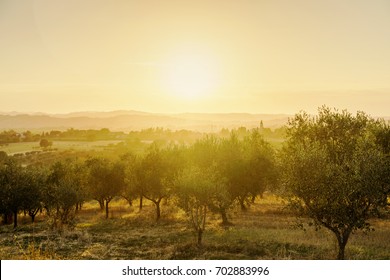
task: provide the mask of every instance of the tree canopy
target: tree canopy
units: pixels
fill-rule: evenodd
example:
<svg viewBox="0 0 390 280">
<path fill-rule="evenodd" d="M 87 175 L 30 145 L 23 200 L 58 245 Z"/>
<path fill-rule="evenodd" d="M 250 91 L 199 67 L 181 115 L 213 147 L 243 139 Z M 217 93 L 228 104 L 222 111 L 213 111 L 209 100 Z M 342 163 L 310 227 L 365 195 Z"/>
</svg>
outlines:
<svg viewBox="0 0 390 280">
<path fill-rule="evenodd" d="M 385 156 L 382 150 L 376 143 L 375 128 L 379 127 L 378 123 L 362 112 L 353 115 L 346 111 L 332 110 L 326 107 L 319 108 L 318 116 L 312 117 L 304 112 L 297 114 L 289 123 L 287 132 L 288 140 L 283 152 L 284 171 L 284 178 L 283 182 L 290 199 L 290 205 L 302 215 L 312 218 L 315 226 L 327 228 L 335 234 L 339 246 L 338 259 L 343 259 L 346 244 L 351 233 L 358 229 L 367 230 L 370 226 L 367 220 L 378 212 L 384 205 L 385 198 L 383 190 L 385 174 Z"/>
</svg>

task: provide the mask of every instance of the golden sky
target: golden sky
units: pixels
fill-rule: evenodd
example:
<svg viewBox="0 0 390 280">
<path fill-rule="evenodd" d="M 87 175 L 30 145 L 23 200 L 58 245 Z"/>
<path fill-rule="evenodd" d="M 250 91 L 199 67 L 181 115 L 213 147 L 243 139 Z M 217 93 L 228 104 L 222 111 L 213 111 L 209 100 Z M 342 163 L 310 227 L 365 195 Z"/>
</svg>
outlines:
<svg viewBox="0 0 390 280">
<path fill-rule="evenodd" d="M 263 113 L 294 113 L 302 109 L 313 113 L 322 104 L 353 111 L 362 110 L 374 115 L 390 115 L 390 0 L 234 0 L 114 0 L 0 0 L 0 111 L 27 111 L 60 112 L 127 109 L 155 112 L 240 112 Z"/>
</svg>

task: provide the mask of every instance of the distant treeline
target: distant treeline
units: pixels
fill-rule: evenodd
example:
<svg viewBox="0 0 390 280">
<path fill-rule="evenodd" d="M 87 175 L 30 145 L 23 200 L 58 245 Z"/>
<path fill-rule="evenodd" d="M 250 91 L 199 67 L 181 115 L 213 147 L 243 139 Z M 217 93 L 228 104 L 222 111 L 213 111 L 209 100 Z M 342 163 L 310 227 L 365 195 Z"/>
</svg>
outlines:
<svg viewBox="0 0 390 280">
<path fill-rule="evenodd" d="M 124 140 L 157 141 L 174 141 L 180 143 L 192 143 L 204 136 L 205 133 L 189 130 L 173 130 L 161 128 L 150 128 L 137 131 L 132 131 L 128 133 L 115 131 L 111 131 L 107 128 L 103 128 L 98 130 L 93 129 L 83 130 L 70 128 L 64 131 L 58 130 L 45 131 L 38 133 L 34 133 L 28 130 L 22 132 L 18 132 L 14 130 L 8 130 L 0 132 L 0 145 L 3 144 L 26 142 L 38 142 L 43 139 L 56 140 L 81 141 L 115 140 Z M 285 128 L 283 127 L 273 130 L 269 128 L 264 128 L 261 121 L 260 126 L 261 134 L 266 137 L 275 138 L 283 138 L 285 135 Z M 219 133 L 215 133 L 215 135 L 222 136 L 226 136 L 233 132 L 242 137 L 247 136 L 250 130 L 244 127 L 240 127 L 235 129 L 222 129 Z"/>
<path fill-rule="evenodd" d="M 52 130 L 47 132 L 44 131 L 40 133 L 33 133 L 30 131 L 21 132 L 17 132 L 13 130 L 9 130 L 0 132 L 0 144 L 14 143 L 23 142 L 37 142 L 43 139 L 60 140 L 73 140 L 86 141 L 107 140 L 122 139 L 126 137 L 124 132 L 112 132 L 108 129 L 104 128 L 99 130 L 95 130 L 91 129 L 87 130 L 77 130 L 72 128 L 65 131 L 56 130 Z"/>
</svg>

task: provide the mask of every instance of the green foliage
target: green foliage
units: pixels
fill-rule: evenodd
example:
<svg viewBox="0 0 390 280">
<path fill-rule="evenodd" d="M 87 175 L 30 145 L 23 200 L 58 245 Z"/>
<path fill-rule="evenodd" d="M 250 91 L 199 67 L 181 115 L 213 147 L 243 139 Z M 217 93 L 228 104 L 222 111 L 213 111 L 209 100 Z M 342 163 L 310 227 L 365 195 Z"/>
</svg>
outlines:
<svg viewBox="0 0 390 280">
<path fill-rule="evenodd" d="M 254 206 L 251 200 L 267 191 L 274 192 L 279 185 L 290 205 L 303 220 L 308 221 L 317 229 L 324 227 L 336 236 L 339 248 L 338 258 L 344 258 L 344 250 L 351 234 L 358 230 L 371 231 L 371 217 L 383 217 L 389 201 L 390 187 L 390 125 L 384 121 L 374 120 L 360 112 L 355 115 L 322 107 L 315 118 L 303 112 L 291 119 L 288 126 L 275 131 L 262 127 L 252 130 L 242 127 L 230 130 L 225 128 L 218 134 L 207 135 L 188 131 L 173 131 L 157 128 L 127 134 L 111 132 L 107 129 L 54 131 L 42 134 L 39 138 L 56 139 L 128 139 L 120 145 L 82 142 L 77 144 L 85 151 L 70 151 L 69 147 L 76 146 L 71 142 L 66 142 L 67 152 L 31 151 L 11 157 L 0 151 L 0 212 L 6 221 L 10 221 L 13 215 L 16 228 L 18 215 L 23 211 L 31 216 L 32 221 L 43 206 L 53 227 L 74 226 L 74 218 L 81 204 L 90 199 L 96 199 L 109 216 L 109 203 L 120 195 L 131 204 L 136 199 L 141 205 L 144 197 L 154 204 L 145 202 L 145 211 L 135 213 L 132 208 L 126 215 L 131 218 L 119 222 L 133 228 L 143 225 L 143 221 L 155 208 L 157 221 L 161 215 L 161 207 L 169 207 L 176 223 L 164 219 L 157 228 L 154 222 L 149 221 L 147 226 L 156 227 L 157 233 L 153 238 L 155 244 L 161 245 L 161 235 L 166 228 L 172 230 L 168 244 L 176 244 L 176 231 L 180 230 L 180 239 L 191 235 L 179 227 L 185 221 L 170 203 L 174 202 L 185 212 L 188 223 L 197 235 L 197 244 L 201 245 L 204 234 L 210 242 L 223 238 L 226 245 L 205 244 L 197 248 L 190 246 L 194 251 L 193 257 L 217 258 L 224 257 L 271 256 L 275 253 L 283 258 L 295 258 L 298 250 L 307 258 L 313 255 L 314 244 L 290 246 L 289 242 L 299 237 L 296 231 L 289 241 L 272 240 L 275 231 L 258 244 L 256 235 L 250 235 L 264 225 L 276 230 L 282 225 L 274 225 L 273 209 L 257 211 L 254 219 L 249 219 L 232 247 L 227 239 L 236 229 L 240 232 L 243 220 L 237 220 L 236 227 L 222 229 L 216 225 L 220 216 L 224 225 L 229 225 L 228 215 L 240 219 L 250 217 L 254 211 L 267 206 L 259 199 Z M 31 132 L 19 133 L 11 131 L 4 133 L 9 141 L 26 141 L 35 137 Z M 277 135 L 287 135 L 288 140 L 280 153 L 266 140 Z M 243 212 L 231 211 L 237 202 L 243 210 L 250 206 L 252 211 Z M 134 235 L 128 242 L 129 246 L 144 243 Z M 113 219 L 107 220 L 103 231 L 112 230 L 111 226 L 117 222 Z M 241 242 L 249 236 L 254 239 L 243 247 Z M 222 250 L 216 254 L 210 254 L 214 247 Z M 152 229 L 141 227 L 142 235 Z M 256 224 L 255 229 L 246 230 L 246 226 Z M 28 149 L 32 149 L 30 144 L 18 143 Z M 287 217 L 279 213 L 277 217 L 284 221 Z M 355 247 L 346 252 L 358 252 L 359 248 Z M 327 257 L 332 246 L 326 246 Z M 263 214 L 271 223 L 262 221 Z M 320 251 L 314 256 L 323 257 Z M 182 147 L 171 143 L 183 143 Z M 118 205 L 114 201 L 110 207 Z M 284 229 L 284 235 L 290 230 Z"/>
<path fill-rule="evenodd" d="M 382 169 L 381 173 L 383 182 L 382 191 L 386 196 L 384 204 L 390 205 L 390 198 L 389 200 L 390 192 L 390 123 L 386 123 L 384 120 L 379 120 L 374 128 L 374 133 L 376 144 L 382 152 L 384 156 L 383 162 L 377 167 Z"/>
<path fill-rule="evenodd" d="M 206 226 L 206 217 L 210 201 L 213 197 L 213 192 L 215 185 L 215 178 L 214 174 L 208 172 L 195 167 L 190 167 L 182 172 L 175 181 L 175 191 L 178 197 L 178 206 L 183 209 L 186 213 L 190 224 L 197 236 L 197 244 L 201 246 L 203 233 Z"/>
<path fill-rule="evenodd" d="M 13 130 L 10 130 L 6 131 L 2 131 L 0 134 L 0 142 L 1 144 L 6 143 L 16 143 L 20 141 L 21 141 L 21 135 L 15 131 Z"/>
<path fill-rule="evenodd" d="M 23 210 L 27 212 L 31 218 L 34 223 L 35 217 L 40 210 L 41 212 L 43 206 L 44 200 L 44 191 L 46 180 L 47 175 L 44 169 L 36 167 L 31 166 L 26 168 L 25 172 L 27 184 L 25 189 L 26 195 L 25 199 L 23 201 L 23 207 L 22 205 Z"/>
<path fill-rule="evenodd" d="M 6 152 L 4 151 L 0 151 L 0 164 L 4 163 L 8 158 L 8 156 Z"/>
<path fill-rule="evenodd" d="M 175 146 L 170 146 L 162 150 L 157 144 L 152 144 L 142 159 L 140 165 L 141 172 L 138 173 L 138 177 L 140 184 L 142 187 L 142 193 L 145 198 L 153 202 L 156 208 L 156 220 L 159 220 L 161 216 L 160 204 L 163 198 L 167 198 L 171 195 L 174 179 L 182 166 L 180 163 L 181 155 L 181 150 Z"/>
<path fill-rule="evenodd" d="M 40 147 L 44 148 L 48 148 L 48 147 L 52 146 L 53 143 L 50 141 L 46 139 L 41 139 L 39 143 Z"/>
<path fill-rule="evenodd" d="M 141 172 L 140 167 L 140 160 L 137 156 L 132 153 L 127 153 L 121 156 L 121 160 L 124 167 L 124 186 L 122 190 L 121 196 L 127 200 L 130 206 L 132 206 L 132 201 L 138 197 L 142 196 L 142 187 L 140 183 L 139 177 L 139 172 Z"/>
<path fill-rule="evenodd" d="M 45 188 L 44 203 L 47 213 L 51 219 L 52 227 L 61 229 L 62 225 L 72 225 L 76 212 L 76 205 L 84 200 L 86 195 L 85 186 L 85 177 L 80 165 L 73 161 L 66 161 L 64 162 L 57 162 L 51 166 Z"/>
<path fill-rule="evenodd" d="M 359 229 L 369 229 L 368 218 L 377 213 L 379 208 L 383 206 L 383 174 L 384 155 L 375 143 L 375 139 L 372 128 L 376 126 L 375 122 L 363 113 L 353 116 L 346 111 L 338 112 L 322 106 L 319 110 L 319 115 L 314 118 L 304 113 L 297 114 L 289 123 L 287 144 L 282 154 L 284 163 L 284 185 L 290 197 L 290 204 L 301 215 L 306 215 L 312 218 L 317 227 L 324 226 L 333 232 L 338 240 L 339 248 L 338 259 L 344 258 L 344 249 L 351 233 Z"/>
<path fill-rule="evenodd" d="M 274 152 L 272 148 L 262 137 L 258 129 L 253 129 L 250 134 L 240 141 L 233 133 L 230 138 L 222 140 L 221 144 L 220 153 L 221 158 L 220 163 L 220 167 L 221 171 L 228 180 L 229 194 L 239 202 L 242 210 L 246 210 L 246 208 L 250 203 L 249 198 L 258 195 L 262 196 L 266 189 L 272 189 L 276 184 L 277 176 Z"/>
<path fill-rule="evenodd" d="M 190 148 L 187 156 L 190 160 L 190 163 L 204 170 L 211 170 L 219 179 L 215 181 L 214 189 L 218 189 L 214 192 L 214 196 L 209 203 L 209 207 L 212 211 L 220 214 L 222 219 L 222 224 L 229 224 L 227 217 L 227 213 L 236 200 L 244 211 L 250 203 L 250 198 L 254 197 L 259 194 L 262 195 L 267 188 L 271 189 L 276 184 L 277 176 L 274 152 L 272 148 L 263 138 L 258 128 L 248 132 L 245 128 L 238 131 L 245 136 L 241 140 L 236 133 L 232 133 L 229 138 L 217 138 L 212 136 L 208 136 L 198 141 Z"/>
<path fill-rule="evenodd" d="M 229 190 L 228 182 L 223 169 L 221 167 L 222 161 L 227 160 L 224 156 L 223 151 L 221 148 L 221 142 L 222 140 L 215 137 L 210 137 L 208 136 L 198 141 L 190 148 L 189 155 L 190 159 L 192 159 L 189 164 L 191 164 L 209 174 L 213 174 L 213 184 L 210 190 L 211 196 L 208 203 L 208 206 L 210 210 L 221 215 L 222 223 L 224 225 L 229 225 L 227 213 L 232 206 L 235 198 Z"/>
<path fill-rule="evenodd" d="M 108 218 L 109 212 L 109 204 L 112 199 L 116 196 L 120 195 L 125 185 L 125 169 L 123 164 L 119 161 L 113 162 L 103 158 L 94 157 L 86 161 L 86 166 L 88 170 L 88 181 L 89 193 L 93 199 L 97 200 L 100 204 L 101 208 L 103 209 L 105 204 L 106 218 Z"/>
<path fill-rule="evenodd" d="M 16 228 L 18 224 L 17 216 L 19 211 L 23 210 L 23 207 L 27 205 L 30 198 L 30 194 L 29 192 L 34 184 L 33 177 L 29 175 L 24 168 L 13 159 L 9 159 L 2 167 L 0 170 L 0 195 L 1 205 L 0 209 L 5 218 L 11 213 L 13 214 L 14 224 L 14 228 Z"/>
<path fill-rule="evenodd" d="M 190 148 L 190 153 L 189 155 L 190 159 L 193 163 L 201 168 L 208 168 L 213 165 L 217 164 L 218 160 L 218 154 L 219 150 L 220 139 L 214 136 L 205 136 L 204 138 L 200 139 L 193 144 Z"/>
</svg>

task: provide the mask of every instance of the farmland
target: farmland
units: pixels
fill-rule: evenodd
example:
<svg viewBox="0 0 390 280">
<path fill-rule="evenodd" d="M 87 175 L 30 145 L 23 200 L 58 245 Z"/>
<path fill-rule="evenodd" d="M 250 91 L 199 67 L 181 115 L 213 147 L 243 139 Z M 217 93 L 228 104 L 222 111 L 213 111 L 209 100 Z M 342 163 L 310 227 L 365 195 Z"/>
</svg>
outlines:
<svg viewBox="0 0 390 280">
<path fill-rule="evenodd" d="M 0 228 L 1 258 L 9 259 L 260 259 L 389 259 L 389 159 L 388 145 L 390 128 L 384 121 L 376 121 L 361 112 L 356 116 L 322 107 L 318 119 L 301 112 L 290 121 L 286 138 L 265 137 L 273 132 L 263 127 L 248 130 L 244 128 L 222 131 L 218 134 L 203 134 L 154 129 L 121 135 L 125 140 L 77 141 L 53 141 L 52 146 L 38 149 L 30 143 L 9 143 L 7 147 L 19 153 L 2 153 L 0 160 L 0 212 L 4 221 Z M 67 130 L 67 134 L 83 134 L 83 131 Z M 109 135 L 108 129 L 99 132 Z M 58 137 L 49 132 L 48 137 Z"/>
<path fill-rule="evenodd" d="M 123 200 L 118 200 L 113 203 L 109 219 L 105 219 L 97 203 L 87 203 L 77 216 L 73 229 L 66 229 L 59 231 L 49 229 L 44 215 L 37 217 L 37 222 L 32 224 L 29 218 L 22 219 L 19 229 L 14 231 L 12 226 L 0 226 L 0 259 L 7 259 L 279 259 L 333 259 L 337 246 L 332 235 L 324 229 L 316 231 L 312 228 L 308 228 L 304 231 L 296 226 L 297 220 L 286 208 L 282 200 L 273 195 L 267 194 L 244 213 L 237 206 L 231 215 L 232 225 L 225 227 L 220 225 L 218 218 L 212 214 L 208 219 L 209 228 L 205 234 L 203 247 L 196 246 L 196 238 L 188 228 L 184 213 L 172 205 L 165 205 L 163 217 L 158 223 L 154 218 L 154 210 L 152 204 L 146 204 L 142 211 L 130 206 Z M 368 234 L 357 233 L 352 236 L 345 255 L 349 259 L 390 259 L 390 244 L 387 239 L 390 234 L 390 220 L 371 220 L 376 230 Z"/>
<path fill-rule="evenodd" d="M 86 150 L 86 151 L 93 150 L 100 151 L 104 149 L 108 146 L 117 144 L 121 142 L 120 140 L 103 140 L 99 141 L 53 141 L 53 148 L 59 151 L 70 150 L 77 150 L 75 151 Z M 10 143 L 6 145 L 1 146 L 0 150 L 5 151 L 9 155 L 13 155 L 19 153 L 26 153 L 36 151 L 40 151 L 41 147 L 39 146 L 39 142 L 21 142 L 19 143 Z"/>
</svg>

